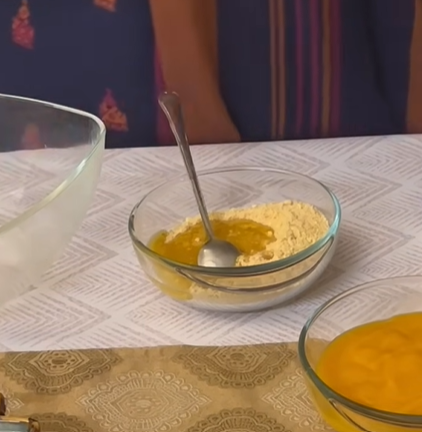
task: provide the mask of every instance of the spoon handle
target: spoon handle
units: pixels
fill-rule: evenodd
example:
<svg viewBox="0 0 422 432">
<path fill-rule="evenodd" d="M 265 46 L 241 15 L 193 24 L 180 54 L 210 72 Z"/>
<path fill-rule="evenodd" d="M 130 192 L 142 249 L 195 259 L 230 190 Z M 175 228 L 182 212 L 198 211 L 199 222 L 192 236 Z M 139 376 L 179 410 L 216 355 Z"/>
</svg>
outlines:
<svg viewBox="0 0 422 432">
<path fill-rule="evenodd" d="M 206 207 L 197 176 L 192 157 L 187 137 L 185 130 L 182 110 L 178 94 L 174 93 L 163 92 L 159 97 L 158 101 L 160 106 L 167 118 L 170 126 L 182 155 L 186 169 L 188 173 L 196 200 L 203 224 L 209 240 L 213 239 L 214 235 Z"/>
</svg>

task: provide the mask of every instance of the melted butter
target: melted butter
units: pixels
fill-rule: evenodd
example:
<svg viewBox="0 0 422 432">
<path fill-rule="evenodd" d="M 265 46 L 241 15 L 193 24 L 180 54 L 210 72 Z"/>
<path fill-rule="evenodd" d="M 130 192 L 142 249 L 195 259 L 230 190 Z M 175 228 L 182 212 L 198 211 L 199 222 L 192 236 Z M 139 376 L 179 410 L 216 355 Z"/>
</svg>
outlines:
<svg viewBox="0 0 422 432">
<path fill-rule="evenodd" d="M 224 221 L 216 219 L 211 221 L 212 226 L 216 237 L 221 240 L 225 240 L 231 243 L 238 249 L 241 254 L 249 256 L 265 250 L 267 245 L 275 241 L 274 231 L 270 227 L 254 221 L 246 219 L 233 219 Z M 150 249 L 162 256 L 166 258 L 183 264 L 196 265 L 199 252 L 203 245 L 206 243 L 207 239 L 202 223 L 198 222 L 168 241 L 168 232 L 162 232 L 153 237 L 149 245 Z"/>
<path fill-rule="evenodd" d="M 380 410 L 399 414 L 422 415 L 422 313 L 411 313 L 396 316 L 388 320 L 369 323 L 352 329 L 342 334 L 332 341 L 323 352 L 320 358 L 316 369 L 319 376 L 326 384 L 338 393 L 355 402 Z M 330 408 L 321 412 L 333 426 L 334 419 Z"/>
</svg>

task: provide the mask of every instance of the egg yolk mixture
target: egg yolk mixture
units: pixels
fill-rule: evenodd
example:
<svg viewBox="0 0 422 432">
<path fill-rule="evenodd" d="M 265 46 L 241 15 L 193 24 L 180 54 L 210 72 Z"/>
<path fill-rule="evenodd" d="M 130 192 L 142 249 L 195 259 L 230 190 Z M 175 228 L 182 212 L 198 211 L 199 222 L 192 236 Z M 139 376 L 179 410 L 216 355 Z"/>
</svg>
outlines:
<svg viewBox="0 0 422 432">
<path fill-rule="evenodd" d="M 216 237 L 221 239 L 225 239 L 235 246 L 241 254 L 251 255 L 265 250 L 268 244 L 275 241 L 274 231 L 269 227 L 260 223 L 244 219 L 235 219 L 227 221 L 217 220 L 210 221 Z M 181 263 L 191 265 L 197 265 L 197 260 L 200 249 L 206 243 L 207 239 L 202 222 L 198 222 L 179 234 L 173 239 L 167 242 L 168 232 L 159 233 L 152 241 L 150 245 L 151 249 L 162 256 Z"/>
<path fill-rule="evenodd" d="M 369 323 L 352 329 L 342 334 L 332 341 L 324 351 L 318 362 L 316 370 L 317 374 L 324 383 L 339 394 L 353 401 L 372 408 L 397 414 L 422 415 L 422 313 L 412 313 L 396 316 L 388 320 Z"/>
<path fill-rule="evenodd" d="M 281 203 L 273 203 L 258 205 L 247 208 L 231 209 L 224 212 L 210 214 L 210 220 L 216 237 L 231 243 L 239 250 L 240 255 L 235 266 L 244 266 L 257 265 L 286 258 L 302 251 L 313 244 L 326 234 L 329 228 L 328 222 L 325 216 L 312 205 L 299 202 L 286 201 Z M 151 239 L 149 246 L 153 251 L 164 257 L 183 264 L 196 265 L 199 252 L 203 245 L 208 241 L 200 217 L 192 218 L 188 218 L 172 230 L 159 233 Z"/>
</svg>

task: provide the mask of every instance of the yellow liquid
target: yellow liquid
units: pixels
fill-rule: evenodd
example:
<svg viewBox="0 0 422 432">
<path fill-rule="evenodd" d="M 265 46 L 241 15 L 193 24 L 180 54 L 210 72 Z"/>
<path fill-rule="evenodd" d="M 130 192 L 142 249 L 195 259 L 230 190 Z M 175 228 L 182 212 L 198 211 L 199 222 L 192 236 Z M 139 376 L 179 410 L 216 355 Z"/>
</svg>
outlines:
<svg viewBox="0 0 422 432">
<path fill-rule="evenodd" d="M 339 336 L 329 344 L 320 357 L 316 370 L 320 378 L 332 389 L 343 396 L 353 401 L 375 409 L 401 414 L 422 415 L 422 313 L 413 313 L 396 316 L 388 320 L 369 323 L 352 329 Z M 329 413 L 324 413 L 330 423 Z"/>
<path fill-rule="evenodd" d="M 243 255 L 252 255 L 265 250 L 267 245 L 275 241 L 274 231 L 269 227 L 251 220 L 243 219 L 232 219 L 227 221 L 219 220 L 212 220 L 211 223 L 214 230 L 215 236 L 221 240 L 225 240 L 233 244 Z M 159 233 L 153 238 L 149 244 L 150 249 L 162 256 L 168 259 L 184 264 L 193 265 L 197 265 L 197 260 L 200 249 L 206 243 L 207 239 L 202 223 L 199 222 L 173 238 L 167 242 L 168 232 L 163 232 Z"/>
</svg>

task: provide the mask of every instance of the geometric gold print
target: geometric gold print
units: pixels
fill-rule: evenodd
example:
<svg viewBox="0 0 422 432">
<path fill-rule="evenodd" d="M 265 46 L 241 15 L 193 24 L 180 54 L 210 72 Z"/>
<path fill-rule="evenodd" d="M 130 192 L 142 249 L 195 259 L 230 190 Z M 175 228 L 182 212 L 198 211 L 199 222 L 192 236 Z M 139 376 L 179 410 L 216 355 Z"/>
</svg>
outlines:
<svg viewBox="0 0 422 432">
<path fill-rule="evenodd" d="M 0 369 L 5 370 L 5 375 L 16 381 L 27 389 L 40 394 L 46 394 L 55 395 L 70 392 L 73 387 L 80 386 L 83 382 L 103 373 L 110 370 L 114 365 L 121 361 L 120 357 L 112 351 L 108 350 L 83 350 L 79 351 L 55 351 L 36 353 L 37 352 L 17 353 L 7 353 L 0 362 Z"/>
<path fill-rule="evenodd" d="M 273 379 L 287 367 L 296 356 L 295 352 L 284 345 L 272 345 L 266 346 L 214 347 L 188 347 L 184 346 L 173 358 L 174 361 L 181 363 L 188 370 L 202 380 L 213 386 L 218 386 L 222 388 L 243 388 L 247 389 L 262 386 Z"/>
<path fill-rule="evenodd" d="M 231 431 L 244 432 L 281 432 L 286 431 L 286 428 L 275 420 L 269 417 L 264 413 L 259 413 L 252 409 L 236 408 L 238 409 L 229 410 L 225 409 L 216 414 L 210 416 L 204 420 L 200 421 L 193 427 L 189 428 L 187 432 L 227 432 Z"/>
<path fill-rule="evenodd" d="M 99 384 L 78 400 L 78 404 L 84 407 L 86 411 L 103 428 L 111 432 L 126 432 L 130 431 L 147 432 L 165 432 L 182 424 L 185 420 L 198 413 L 201 407 L 211 401 L 182 379 L 172 374 L 161 371 L 151 372 L 144 372 L 132 371 L 118 376 L 113 380 Z"/>
</svg>

